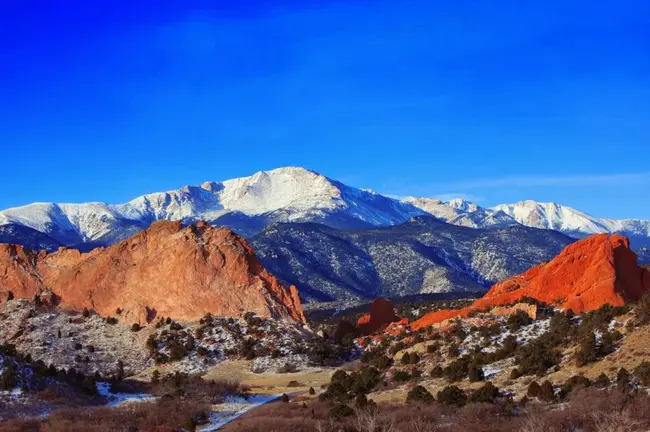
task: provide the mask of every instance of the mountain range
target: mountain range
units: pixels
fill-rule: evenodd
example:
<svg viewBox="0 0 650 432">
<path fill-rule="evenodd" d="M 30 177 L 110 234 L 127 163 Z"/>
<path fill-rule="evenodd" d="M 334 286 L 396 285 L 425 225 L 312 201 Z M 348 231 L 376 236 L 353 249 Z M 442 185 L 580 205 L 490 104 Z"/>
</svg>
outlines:
<svg viewBox="0 0 650 432">
<path fill-rule="evenodd" d="M 417 216 L 400 225 L 366 229 L 346 230 L 334 229 L 321 224 L 307 223 L 275 224 L 252 238 L 251 243 L 260 260 L 269 271 L 291 285 L 299 287 L 301 298 L 306 301 L 324 301 L 370 299 L 380 297 L 391 298 L 412 295 L 457 292 L 484 292 L 494 283 L 524 271 L 542 262 L 550 260 L 575 239 L 558 232 L 526 227 L 519 224 L 501 228 L 477 229 L 453 225 L 430 216 Z"/>
<path fill-rule="evenodd" d="M 618 233 L 629 237 L 642 262 L 650 262 L 650 221 L 601 219 L 559 204 L 528 201 L 486 208 L 462 199 L 443 201 L 433 198 L 391 198 L 369 190 L 354 188 L 304 168 L 288 167 L 257 173 L 248 177 L 184 187 L 177 190 L 143 195 L 123 204 L 88 203 L 78 204 L 37 203 L 0 211 L 0 243 L 16 243 L 32 249 L 55 250 L 62 246 L 88 251 L 98 246 L 107 246 L 129 238 L 160 220 L 181 221 L 184 225 L 205 221 L 212 225 L 225 226 L 249 239 L 264 266 L 283 281 L 297 286 L 304 301 L 348 300 L 463 291 L 485 291 L 493 284 L 552 258 L 573 240 L 597 233 Z"/>
<path fill-rule="evenodd" d="M 396 225 L 403 223 L 416 216 L 431 215 L 451 224 L 475 228 L 501 228 L 518 224 L 543 229 L 555 230 L 574 237 L 583 237 L 596 233 L 617 233 L 630 237 L 634 248 L 650 247 L 650 221 L 635 219 L 618 220 L 599 218 L 563 205 L 530 201 L 498 205 L 492 208 L 484 208 L 466 200 L 456 199 L 445 202 L 438 199 L 409 197 L 399 200 L 368 190 L 355 188 L 301 167 L 287 167 L 268 171 L 261 171 L 251 176 L 218 182 L 206 182 L 198 186 L 186 186 L 177 190 L 147 194 L 123 204 L 88 203 L 74 204 L 36 203 L 0 211 L 0 242 L 13 242 L 50 249 L 59 245 L 78 247 L 87 249 L 100 245 L 108 245 L 127 238 L 158 220 L 179 220 L 185 222 L 204 220 L 212 224 L 230 227 L 242 235 L 250 237 L 279 222 L 313 222 L 339 229 L 354 229 Z"/>
</svg>

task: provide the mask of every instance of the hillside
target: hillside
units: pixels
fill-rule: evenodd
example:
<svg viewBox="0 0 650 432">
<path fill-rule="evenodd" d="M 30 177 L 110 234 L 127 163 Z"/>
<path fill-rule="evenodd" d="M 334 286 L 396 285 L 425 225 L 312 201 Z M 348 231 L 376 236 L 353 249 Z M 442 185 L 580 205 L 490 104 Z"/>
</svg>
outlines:
<svg viewBox="0 0 650 432">
<path fill-rule="evenodd" d="M 574 240 L 560 233 L 538 230 L 517 225 L 499 229 L 475 229 L 448 224 L 431 217 L 423 216 L 414 218 L 399 226 L 360 230 L 337 230 L 318 224 L 278 224 L 270 227 L 252 239 L 251 243 L 263 264 L 281 279 L 300 288 L 302 298 L 308 300 L 335 300 L 366 299 L 378 297 L 395 297 L 426 293 L 467 292 L 486 291 L 492 284 L 552 258 Z"/>
<path fill-rule="evenodd" d="M 246 312 L 253 312 L 261 316 L 305 322 L 296 287 L 281 283 L 264 269 L 245 240 L 225 228 L 214 228 L 204 223 L 183 228 L 179 222 L 159 222 L 132 237 L 108 248 L 98 248 L 86 254 L 72 249 L 62 249 L 53 253 L 42 252 L 38 253 L 13 245 L 0 245 L 0 303 L 11 297 L 30 299 L 46 292 L 52 293 L 50 302 L 65 308 L 79 310 L 86 308 L 108 317 L 120 311 L 122 319 L 141 324 L 153 321 L 158 316 L 170 316 L 184 320 L 197 320 L 207 313 L 236 317 Z"/>
<path fill-rule="evenodd" d="M 598 234 L 576 242 L 568 246 L 552 260 L 534 267 L 521 274 L 496 284 L 481 298 L 465 309 L 434 312 L 426 315 L 412 324 L 412 328 L 419 329 L 459 316 L 467 316 L 483 309 L 512 304 L 524 298 L 530 299 L 577 313 L 595 310 L 606 304 L 613 306 L 623 306 L 627 301 L 638 300 L 650 289 L 650 273 L 644 268 L 637 266 L 637 256 L 630 248 L 629 239 L 615 235 Z"/>
</svg>

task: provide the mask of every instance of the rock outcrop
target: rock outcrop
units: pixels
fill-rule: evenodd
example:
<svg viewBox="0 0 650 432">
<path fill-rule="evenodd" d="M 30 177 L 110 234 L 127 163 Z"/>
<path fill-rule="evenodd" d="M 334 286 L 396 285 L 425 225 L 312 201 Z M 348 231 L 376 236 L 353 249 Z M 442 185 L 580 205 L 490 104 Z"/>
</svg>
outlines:
<svg viewBox="0 0 650 432">
<path fill-rule="evenodd" d="M 271 317 L 304 323 L 305 319 L 296 287 L 285 285 L 264 269 L 245 240 L 225 228 L 214 228 L 202 222 L 183 228 L 180 222 L 164 222 L 153 223 L 150 228 L 109 248 L 98 248 L 88 253 L 62 248 L 53 253 L 42 252 L 36 253 L 15 245 L 0 244 L 0 302 L 6 301 L 10 291 L 16 297 L 32 298 L 37 294 L 50 290 L 56 295 L 61 307 L 73 309 L 87 308 L 105 316 L 112 316 L 121 308 L 121 319 L 142 324 L 160 315 L 180 320 L 196 320 L 208 312 L 220 316 L 238 316 L 251 311 L 262 317 Z"/>
<path fill-rule="evenodd" d="M 439 311 L 426 315 L 412 324 L 412 329 L 419 329 L 458 316 L 466 316 L 473 311 L 514 303 L 524 297 L 529 297 L 565 309 L 570 309 L 577 313 L 597 309 L 607 303 L 613 306 L 623 305 L 627 300 L 637 300 L 650 289 L 650 271 L 637 266 L 637 256 L 630 248 L 629 240 L 622 236 L 617 235 L 597 234 L 572 244 L 567 247 L 551 261 L 532 268 L 524 273 L 496 284 L 480 299 L 466 309 Z"/>
<path fill-rule="evenodd" d="M 395 313 L 393 305 L 390 301 L 382 298 L 379 298 L 372 301 L 370 313 L 362 316 L 357 322 L 357 326 L 358 334 L 366 336 L 374 333 L 385 328 L 389 324 L 399 320 Z"/>
</svg>

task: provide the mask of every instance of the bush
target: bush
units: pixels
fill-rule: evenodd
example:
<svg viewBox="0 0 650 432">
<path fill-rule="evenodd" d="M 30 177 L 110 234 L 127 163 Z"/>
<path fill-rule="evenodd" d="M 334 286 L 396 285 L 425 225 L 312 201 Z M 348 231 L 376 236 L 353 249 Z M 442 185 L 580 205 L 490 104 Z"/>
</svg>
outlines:
<svg viewBox="0 0 650 432">
<path fill-rule="evenodd" d="M 77 342 L 77 343 L 74 344 L 74 349 L 77 350 L 81 350 L 83 348 L 82 344 Z"/>
<path fill-rule="evenodd" d="M 385 355 L 381 355 L 381 356 L 375 359 L 372 363 L 377 369 L 382 370 L 386 370 L 390 368 L 393 364 L 394 363 L 393 359 Z"/>
<path fill-rule="evenodd" d="M 538 383 L 534 381 L 529 384 L 529 386 L 527 390 L 527 396 L 530 398 L 536 398 L 539 396 L 540 392 L 540 387 Z"/>
<path fill-rule="evenodd" d="M 638 366 L 634 370 L 634 374 L 641 384 L 645 386 L 650 386 L 650 361 L 644 361 Z"/>
<path fill-rule="evenodd" d="M 579 375 L 575 375 L 568 379 L 564 384 L 561 390 L 561 395 L 564 397 L 568 395 L 577 388 L 581 387 L 585 388 L 591 386 L 591 381 L 587 378 L 583 376 Z"/>
<path fill-rule="evenodd" d="M 437 352 L 439 347 L 438 346 L 438 345 L 434 343 L 427 346 L 427 350 L 426 348 L 428 354 L 432 354 Z"/>
<path fill-rule="evenodd" d="M 139 324 L 138 323 L 134 323 L 131 327 L 131 331 L 133 332 L 137 332 L 141 330 L 141 328 Z"/>
<path fill-rule="evenodd" d="M 406 365 L 411 364 L 410 355 L 411 354 L 407 352 L 405 353 L 404 353 L 401 359 L 401 363 L 404 365 Z"/>
<path fill-rule="evenodd" d="M 431 370 L 430 374 L 432 378 L 439 378 L 443 377 L 443 370 L 441 366 L 437 365 Z"/>
<path fill-rule="evenodd" d="M 470 382 L 474 382 L 483 381 L 485 377 L 484 378 L 484 373 L 482 367 L 474 363 L 470 363 L 468 367 L 468 374 L 469 380 Z"/>
<path fill-rule="evenodd" d="M 510 376 L 509 376 L 511 380 L 514 380 L 519 378 L 523 375 L 521 371 L 517 368 L 515 368 L 511 370 Z"/>
<path fill-rule="evenodd" d="M 443 372 L 445 377 L 448 381 L 453 382 L 460 381 L 467 377 L 469 368 L 469 358 L 463 357 L 455 360 L 446 367 Z"/>
<path fill-rule="evenodd" d="M 329 410 L 328 416 L 334 420 L 340 420 L 346 417 L 350 416 L 354 414 L 354 410 L 348 406 L 344 404 L 337 404 Z"/>
<path fill-rule="evenodd" d="M 542 377 L 548 369 L 558 364 L 560 359 L 560 354 L 554 347 L 547 343 L 549 341 L 542 336 L 530 343 L 517 348 L 515 355 L 515 361 L 524 375 L 535 374 Z"/>
<path fill-rule="evenodd" d="M 316 394 L 315 389 L 312 387 L 310 387 L 309 390 L 309 395 L 313 395 L 312 396 Z"/>
<path fill-rule="evenodd" d="M 552 402 L 556 399 L 554 390 L 552 384 L 548 381 L 546 381 L 540 386 L 539 399 L 546 402 Z"/>
<path fill-rule="evenodd" d="M 106 323 L 110 325 L 116 325 L 118 323 L 118 319 L 113 317 L 107 317 L 106 319 Z"/>
<path fill-rule="evenodd" d="M 448 405 L 452 405 L 463 406 L 467 403 L 467 398 L 464 392 L 456 386 L 448 386 L 438 393 L 437 397 L 438 401 L 442 403 Z"/>
<path fill-rule="evenodd" d="M 621 368 L 618 372 L 617 377 L 617 387 L 619 391 L 625 392 L 629 390 L 630 388 L 630 384 L 631 378 L 629 373 L 625 368 Z"/>
<path fill-rule="evenodd" d="M 420 358 L 418 354 L 414 352 L 410 354 L 410 363 L 411 365 L 415 365 L 419 363 L 420 362 Z"/>
<path fill-rule="evenodd" d="M 529 325 L 532 321 L 529 315 L 523 311 L 518 311 L 514 314 L 511 314 L 506 321 L 506 325 L 511 332 L 517 331 L 520 327 Z"/>
<path fill-rule="evenodd" d="M 82 317 L 87 318 L 89 317 L 90 313 L 88 309 L 84 307 L 82 313 Z"/>
<path fill-rule="evenodd" d="M 452 358 L 458 357 L 460 354 L 460 350 L 458 346 L 454 344 L 453 344 L 449 346 L 448 351 L 448 356 Z"/>
<path fill-rule="evenodd" d="M 469 403 L 494 403 L 495 399 L 499 396 L 499 392 L 498 388 L 494 386 L 491 382 L 487 382 L 479 389 L 471 393 L 469 399 Z"/>
<path fill-rule="evenodd" d="M 396 371 L 393 375 L 393 381 L 400 382 L 405 382 L 410 380 L 411 378 L 410 374 L 407 372 L 403 371 L 399 370 L 401 371 Z"/>
<path fill-rule="evenodd" d="M 417 385 L 412 389 L 408 392 L 406 402 L 409 403 L 422 403 L 429 404 L 434 401 L 434 397 L 427 389 L 420 385 Z"/>
<path fill-rule="evenodd" d="M 603 373 L 601 373 L 596 380 L 594 384 L 598 388 L 605 388 L 609 386 L 610 385 L 610 381 L 607 375 Z"/>
<path fill-rule="evenodd" d="M 289 401 L 289 396 L 285 393 L 283 393 L 280 399 L 280 401 L 284 403 L 288 403 Z"/>
</svg>

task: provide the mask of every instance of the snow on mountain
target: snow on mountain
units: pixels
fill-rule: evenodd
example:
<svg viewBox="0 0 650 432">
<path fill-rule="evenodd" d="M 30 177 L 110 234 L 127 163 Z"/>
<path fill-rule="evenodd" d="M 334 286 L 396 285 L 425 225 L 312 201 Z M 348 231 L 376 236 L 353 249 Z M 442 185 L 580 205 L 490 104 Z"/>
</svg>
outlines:
<svg viewBox="0 0 650 432">
<path fill-rule="evenodd" d="M 251 176 L 218 182 L 206 182 L 199 186 L 187 186 L 177 190 L 143 195 L 124 204 L 113 205 L 101 203 L 69 204 L 39 203 L 0 211 L 0 226 L 14 225 L 27 227 L 42 233 L 63 244 L 72 246 L 87 243 L 106 244 L 121 240 L 157 220 L 176 220 L 191 221 L 201 219 L 228 226 L 247 235 L 252 235 L 272 222 L 317 222 L 340 228 L 352 228 L 399 224 L 424 212 L 412 205 L 389 198 L 370 191 L 353 188 L 309 170 L 297 167 L 288 167 L 267 171 L 261 171 Z"/>
<path fill-rule="evenodd" d="M 179 220 L 191 222 L 201 219 L 213 224 L 227 226 L 249 238 L 275 222 L 314 222 L 340 229 L 353 229 L 401 224 L 416 216 L 429 215 L 455 225 L 474 228 L 502 228 L 520 223 L 529 227 L 557 230 L 575 237 L 602 232 L 621 233 L 630 237 L 635 248 L 650 247 L 650 220 L 617 220 L 597 218 L 569 207 L 556 204 L 527 201 L 484 208 L 463 199 L 455 199 L 445 202 L 438 199 L 409 197 L 400 201 L 368 190 L 354 188 L 307 169 L 298 167 L 286 167 L 268 171 L 261 171 L 251 176 L 217 182 L 209 181 L 197 186 L 186 186 L 177 190 L 147 194 L 123 204 L 108 204 L 96 202 L 77 204 L 36 203 L 0 211 L 0 225 L 3 229 L 5 239 L 20 239 L 20 233 L 28 233 L 30 246 L 39 240 L 38 232 L 50 248 L 57 244 L 86 248 L 114 243 L 130 236 L 158 220 Z M 28 228 L 36 232 L 17 228 Z"/>
<path fill-rule="evenodd" d="M 501 211 L 497 211 L 481 207 L 474 203 L 460 198 L 454 199 L 446 202 L 433 198 L 424 198 L 406 197 L 402 202 L 408 203 L 442 220 L 455 225 L 476 228 L 486 228 L 505 227 L 519 224 L 512 217 Z"/>
<path fill-rule="evenodd" d="M 634 246 L 642 246 L 646 239 L 650 241 L 650 220 L 627 219 L 617 220 L 612 219 L 598 218 L 572 208 L 554 203 L 542 203 L 529 200 L 511 204 L 505 204 L 496 206 L 492 209 L 502 211 L 524 225 L 537 228 L 550 229 L 566 233 L 570 235 L 581 237 L 596 233 L 620 233 L 631 237 Z M 637 245 L 634 244 L 637 239 Z"/>
</svg>

